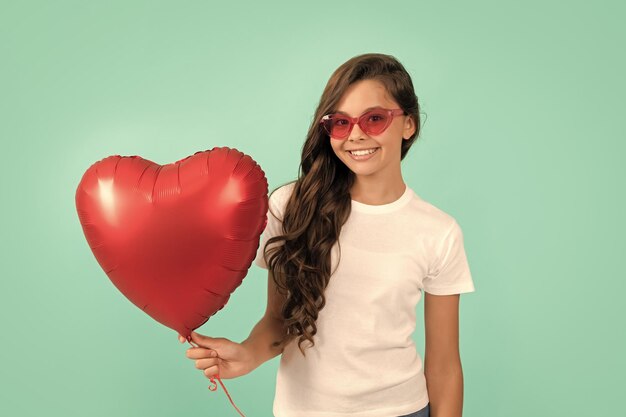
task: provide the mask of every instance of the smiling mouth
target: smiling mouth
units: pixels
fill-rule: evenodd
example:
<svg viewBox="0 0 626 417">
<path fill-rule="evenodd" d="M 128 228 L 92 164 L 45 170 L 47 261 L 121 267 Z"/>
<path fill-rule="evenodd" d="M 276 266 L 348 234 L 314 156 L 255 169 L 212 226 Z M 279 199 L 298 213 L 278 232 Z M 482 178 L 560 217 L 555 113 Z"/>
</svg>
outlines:
<svg viewBox="0 0 626 417">
<path fill-rule="evenodd" d="M 362 156 L 372 154 L 376 152 L 381 147 L 375 147 L 377 148 L 372 148 L 360 150 L 358 150 L 359 154 L 355 154 L 352 150 L 348 150 L 349 153 L 355 156 Z M 363 153 L 362 151 L 368 151 L 367 153 Z"/>
<path fill-rule="evenodd" d="M 359 155 L 360 154 L 354 154 L 350 151 L 346 151 L 349 155 L 351 160 L 357 162 L 363 162 L 367 161 L 376 157 L 379 152 L 380 148 L 380 147 L 376 148 L 372 148 L 375 150 L 371 152 Z"/>
</svg>

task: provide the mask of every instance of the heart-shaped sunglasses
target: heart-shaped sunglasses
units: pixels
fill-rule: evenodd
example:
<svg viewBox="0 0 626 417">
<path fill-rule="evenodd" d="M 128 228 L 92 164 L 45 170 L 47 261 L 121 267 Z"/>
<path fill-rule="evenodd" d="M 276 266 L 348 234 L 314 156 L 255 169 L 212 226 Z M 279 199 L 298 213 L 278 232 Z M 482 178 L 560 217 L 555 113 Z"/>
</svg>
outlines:
<svg viewBox="0 0 626 417">
<path fill-rule="evenodd" d="M 368 111 L 358 117 L 350 117 L 342 113 L 334 113 L 325 115 L 321 118 L 319 123 L 323 126 L 327 134 L 334 139 L 346 139 L 350 134 L 354 125 L 358 124 L 362 131 L 368 135 L 378 135 L 384 132 L 391 123 L 395 116 L 406 115 L 405 111 L 401 109 L 391 109 L 377 108 Z"/>
</svg>

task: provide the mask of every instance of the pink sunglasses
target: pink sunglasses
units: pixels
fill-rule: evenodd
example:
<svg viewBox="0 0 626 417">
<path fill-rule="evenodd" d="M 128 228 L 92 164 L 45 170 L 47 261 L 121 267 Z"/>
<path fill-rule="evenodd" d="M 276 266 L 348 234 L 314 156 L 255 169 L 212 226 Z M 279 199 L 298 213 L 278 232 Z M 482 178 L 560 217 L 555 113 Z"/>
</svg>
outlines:
<svg viewBox="0 0 626 417">
<path fill-rule="evenodd" d="M 327 134 L 334 139 L 346 139 L 350 134 L 355 124 L 358 124 L 362 131 L 369 135 L 378 135 L 384 132 L 391 123 L 394 117 L 407 114 L 403 109 L 388 109 L 378 108 L 366 112 L 358 117 L 350 117 L 341 113 L 335 113 L 324 115 L 319 122 L 324 128 Z"/>
</svg>

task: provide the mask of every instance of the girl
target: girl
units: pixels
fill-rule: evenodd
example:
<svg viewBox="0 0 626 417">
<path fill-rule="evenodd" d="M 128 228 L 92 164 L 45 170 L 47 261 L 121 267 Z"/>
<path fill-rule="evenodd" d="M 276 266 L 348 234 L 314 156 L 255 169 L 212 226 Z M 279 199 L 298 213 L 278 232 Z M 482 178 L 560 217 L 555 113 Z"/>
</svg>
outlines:
<svg viewBox="0 0 626 417">
<path fill-rule="evenodd" d="M 281 355 L 273 407 L 275 417 L 425 417 L 461 417 L 463 381 L 458 342 L 458 316 L 459 294 L 475 291 L 465 253 L 461 228 L 453 217 L 419 197 L 403 180 L 400 164 L 419 135 L 420 111 L 410 75 L 394 57 L 382 54 L 364 54 L 348 60 L 332 74 L 322 95 L 303 147 L 299 178 L 277 188 L 270 194 L 268 220 L 254 264 L 268 269 L 268 302 L 265 314 L 242 344 L 192 333 L 193 340 L 200 346 L 188 349 L 187 354 L 208 377 L 217 374 L 224 380 L 247 374 L 271 358 Z M 416 323 L 416 306 L 425 292 L 425 349 L 424 366 L 412 338 Z"/>
</svg>

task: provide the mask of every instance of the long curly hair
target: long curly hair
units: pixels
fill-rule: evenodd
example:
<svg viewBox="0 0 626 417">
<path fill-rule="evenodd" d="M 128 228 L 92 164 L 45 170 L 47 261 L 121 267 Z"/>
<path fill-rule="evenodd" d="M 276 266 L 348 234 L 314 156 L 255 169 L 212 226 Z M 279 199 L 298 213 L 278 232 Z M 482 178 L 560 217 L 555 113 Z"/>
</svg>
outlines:
<svg viewBox="0 0 626 417">
<path fill-rule="evenodd" d="M 368 53 L 353 57 L 337 68 L 331 76 L 323 92 L 303 146 L 298 178 L 283 185 L 295 183 L 292 193 L 285 206 L 282 222 L 283 234 L 268 239 L 264 248 L 265 260 L 273 276 L 278 292 L 287 299 L 282 309 L 284 337 L 273 345 L 283 348 L 294 338 L 299 337 L 298 348 L 305 357 L 305 352 L 301 345 L 307 339 L 311 347 L 315 344 L 313 337 L 317 332 L 316 320 L 326 301 L 324 291 L 329 282 L 331 274 L 331 249 L 338 240 L 341 229 L 349 217 L 351 209 L 351 188 L 355 180 L 355 175 L 335 154 L 330 143 L 330 138 L 319 123 L 322 116 L 335 111 L 335 107 L 348 87 L 359 80 L 372 79 L 380 81 L 403 110 L 414 119 L 416 130 L 410 138 L 401 142 L 401 161 L 420 134 L 420 109 L 411 78 L 401 63 L 390 54 Z M 266 253 L 267 245 L 274 245 Z"/>
</svg>

